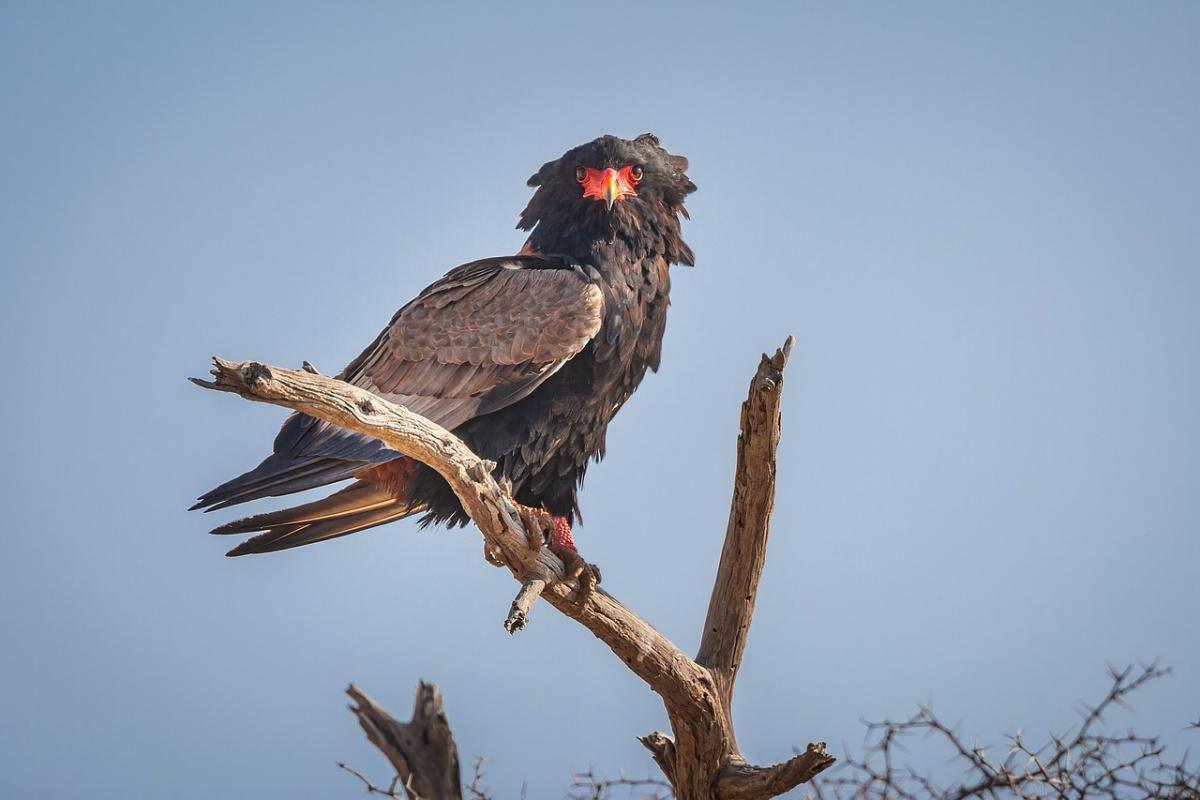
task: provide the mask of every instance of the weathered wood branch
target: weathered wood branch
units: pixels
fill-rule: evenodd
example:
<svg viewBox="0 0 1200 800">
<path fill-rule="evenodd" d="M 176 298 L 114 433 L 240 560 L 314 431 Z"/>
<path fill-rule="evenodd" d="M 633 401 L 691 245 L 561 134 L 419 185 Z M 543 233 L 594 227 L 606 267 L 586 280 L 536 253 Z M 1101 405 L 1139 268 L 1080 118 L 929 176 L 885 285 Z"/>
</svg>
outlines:
<svg viewBox="0 0 1200 800">
<path fill-rule="evenodd" d="M 410 800 L 462 800 L 461 773 L 457 747 L 443 708 L 442 695 L 436 686 L 422 681 L 417 688 L 411 722 L 405 723 L 397 721 L 352 683 L 345 691 L 354 702 L 350 707 L 371 743 L 384 754 L 396 770 L 399 780 Z"/>
<path fill-rule="evenodd" d="M 729 763 L 723 768 L 716 778 L 716 795 L 725 800 L 754 800 L 776 796 L 810 780 L 833 763 L 835 759 L 827 753 L 825 743 L 810 743 L 805 751 L 786 762 L 770 767 L 757 767 L 746 764 Z"/>
<path fill-rule="evenodd" d="M 484 553 L 490 562 L 506 566 L 522 586 L 504 622 L 509 632 L 523 627 L 538 596 L 591 631 L 662 698 L 676 739 L 658 733 L 642 738 L 671 782 L 678 798 L 767 798 L 787 791 L 833 763 L 820 744 L 784 764 L 766 768 L 748 766 L 737 748 L 731 716 L 733 686 L 746 641 L 763 564 L 774 494 L 776 446 L 779 438 L 779 408 L 784 369 L 792 343 L 790 336 L 783 348 L 761 362 L 742 410 L 735 487 L 727 533 L 698 658 L 690 659 L 659 632 L 604 591 L 584 591 L 565 575 L 563 563 L 542 545 L 542 532 L 510 499 L 491 474 L 494 465 L 479 458 L 453 434 L 426 419 L 355 386 L 305 370 L 292 370 L 251 362 L 235 363 L 214 357 L 213 382 L 192 379 L 201 386 L 291 408 L 372 437 L 430 466 L 446 480 L 484 536 Z"/>
<path fill-rule="evenodd" d="M 649 750 L 653 759 L 671 783 L 675 785 L 675 769 L 676 753 L 674 741 L 664 733 L 657 730 L 649 734 L 637 737 L 639 742 Z"/>
<path fill-rule="evenodd" d="M 781 432 L 781 403 L 783 372 L 794 341 L 790 336 L 783 348 L 769 358 L 764 353 L 741 411 L 733 494 L 724 543 L 696 661 L 712 673 L 727 715 L 731 706 L 733 688 L 747 639 L 756 601 L 759 580 L 764 566 L 775 491 L 776 452 Z"/>
<path fill-rule="evenodd" d="M 294 370 L 251 362 L 236 363 L 214 357 L 213 381 L 191 380 L 202 387 L 235 393 L 247 399 L 287 407 L 378 439 L 435 469 L 449 484 L 484 536 L 487 551 L 521 579 L 532 574 L 554 582 L 564 576 L 563 563 L 546 548 L 531 551 L 527 532 L 516 506 L 502 491 L 490 473 L 494 465 L 479 458 L 463 442 L 441 426 L 356 386 L 306 370 Z"/>
</svg>

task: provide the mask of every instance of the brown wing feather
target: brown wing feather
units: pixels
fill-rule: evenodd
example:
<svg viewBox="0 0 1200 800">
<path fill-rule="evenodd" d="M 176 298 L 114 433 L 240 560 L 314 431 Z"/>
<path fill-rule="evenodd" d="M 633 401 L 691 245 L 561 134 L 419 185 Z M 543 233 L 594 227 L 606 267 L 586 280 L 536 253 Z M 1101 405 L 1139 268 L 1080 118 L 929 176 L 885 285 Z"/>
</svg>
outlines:
<svg viewBox="0 0 1200 800">
<path fill-rule="evenodd" d="M 603 312 L 602 292 L 581 269 L 533 255 L 476 261 L 451 271 L 399 311 L 376 339 L 338 377 L 384 397 L 451 429 L 473 418 L 502 408 L 528 395 L 587 345 L 600 329 Z M 282 428 L 275 450 L 292 458 L 327 455 L 336 447 L 337 457 L 352 459 L 357 446 L 346 440 L 363 438 L 365 460 L 378 461 L 378 443 L 294 414 Z"/>
<path fill-rule="evenodd" d="M 344 375 L 345 380 L 385 396 L 450 428 L 491 410 L 489 398 L 506 397 L 506 405 L 527 394 L 581 350 L 601 327 L 601 290 L 576 269 L 522 269 L 520 261 L 500 262 L 481 272 L 473 264 L 455 271 L 403 308 L 369 350 Z"/>
</svg>

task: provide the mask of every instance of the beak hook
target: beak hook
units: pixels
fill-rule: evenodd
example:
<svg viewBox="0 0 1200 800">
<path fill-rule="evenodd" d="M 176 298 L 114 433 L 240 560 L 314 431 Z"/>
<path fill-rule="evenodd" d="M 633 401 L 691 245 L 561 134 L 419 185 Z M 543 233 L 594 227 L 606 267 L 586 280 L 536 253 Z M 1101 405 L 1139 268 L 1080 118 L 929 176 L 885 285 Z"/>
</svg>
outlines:
<svg viewBox="0 0 1200 800">
<path fill-rule="evenodd" d="M 608 211 L 611 211 L 616 201 L 621 194 L 617 178 L 617 173 L 613 170 L 609 169 L 606 173 L 604 182 L 603 197 Z"/>
</svg>

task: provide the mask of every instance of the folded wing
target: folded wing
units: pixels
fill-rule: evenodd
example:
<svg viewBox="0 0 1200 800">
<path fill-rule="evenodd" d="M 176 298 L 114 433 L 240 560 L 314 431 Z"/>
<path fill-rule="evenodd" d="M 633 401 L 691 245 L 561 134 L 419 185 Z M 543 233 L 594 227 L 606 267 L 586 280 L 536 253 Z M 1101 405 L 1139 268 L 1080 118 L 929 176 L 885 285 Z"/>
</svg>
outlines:
<svg viewBox="0 0 1200 800">
<path fill-rule="evenodd" d="M 337 377 L 401 404 L 451 430 L 472 418 L 499 410 L 527 396 L 585 347 L 600 329 L 603 303 L 601 291 L 582 268 L 551 257 L 526 255 L 477 261 L 456 268 L 399 310 L 378 338 Z M 300 413 L 287 418 L 274 442 L 274 453 L 254 469 L 205 494 L 193 508 L 215 509 L 262 497 L 286 494 L 346 479 L 368 466 L 401 457 L 375 439 L 357 434 Z"/>
</svg>

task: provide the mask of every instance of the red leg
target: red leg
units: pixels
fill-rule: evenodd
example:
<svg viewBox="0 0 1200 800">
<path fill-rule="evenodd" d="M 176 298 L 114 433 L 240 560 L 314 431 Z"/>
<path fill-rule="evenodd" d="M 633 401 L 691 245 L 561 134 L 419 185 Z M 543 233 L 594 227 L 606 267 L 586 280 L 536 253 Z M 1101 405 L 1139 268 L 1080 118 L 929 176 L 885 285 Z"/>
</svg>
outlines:
<svg viewBox="0 0 1200 800">
<path fill-rule="evenodd" d="M 550 545 L 552 549 L 561 550 L 567 550 L 571 552 L 577 552 L 573 539 L 572 530 L 569 523 L 565 517 L 557 516 L 552 516 L 550 519 L 553 525 L 552 541 Z"/>
</svg>

